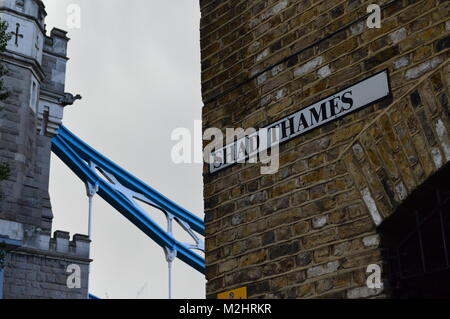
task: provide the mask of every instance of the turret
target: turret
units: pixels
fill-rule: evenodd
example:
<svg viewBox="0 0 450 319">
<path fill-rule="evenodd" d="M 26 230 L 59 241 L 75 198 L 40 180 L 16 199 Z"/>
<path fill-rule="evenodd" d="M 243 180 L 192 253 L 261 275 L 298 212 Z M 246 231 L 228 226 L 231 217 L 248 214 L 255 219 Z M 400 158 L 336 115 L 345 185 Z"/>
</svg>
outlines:
<svg viewBox="0 0 450 319">
<path fill-rule="evenodd" d="M 69 39 L 65 30 L 54 29 L 46 36 L 45 23 L 46 12 L 43 2 L 39 0 L 0 0 L 0 19 L 8 23 L 8 32 L 11 36 L 5 52 L 0 55 L 0 59 L 7 72 L 2 78 L 5 87 L 10 94 L 8 98 L 0 102 L 0 163 L 9 165 L 11 172 L 10 177 L 1 183 L 3 194 L 0 204 L 0 243 L 5 257 L 4 268 L 0 268 L 0 297 L 15 298 L 86 298 L 88 294 L 89 239 L 85 236 L 75 235 L 71 241 L 68 232 L 57 231 L 51 237 L 53 214 L 49 193 L 49 184 L 51 149 L 51 142 L 62 122 L 64 108 L 81 97 L 65 92 L 65 82 L 67 58 L 67 50 Z M 75 264 L 80 268 L 81 287 L 73 289 L 67 286 L 67 270 Z"/>
<path fill-rule="evenodd" d="M 45 36 L 45 27 L 44 20 L 46 16 L 45 8 L 43 2 L 39 0 L 0 0 L 0 18 L 9 23 L 9 31 L 11 35 L 11 39 L 8 44 L 7 50 L 18 54 L 18 58 L 25 61 L 31 59 L 40 64 L 42 60 L 43 45 Z"/>
<path fill-rule="evenodd" d="M 8 74 L 3 77 L 4 84 L 11 94 L 7 100 L 1 102 L 4 114 L 2 126 L 9 129 L 1 132 L 0 147 L 9 150 L 0 156 L 0 162 L 7 162 L 13 171 L 9 181 L 5 182 L 5 199 L 0 216 L 11 220 L 39 226 L 46 230 L 50 230 L 53 216 L 48 193 L 50 163 L 51 141 L 62 122 L 64 107 L 72 104 L 78 98 L 65 91 L 65 82 L 67 58 L 67 50 L 69 39 L 65 30 L 54 29 L 46 36 L 45 21 L 46 13 L 44 3 L 39 0 L 0 0 L 0 19 L 8 23 L 8 32 L 11 36 L 5 52 L 1 55 L 2 64 L 8 69 Z"/>
</svg>

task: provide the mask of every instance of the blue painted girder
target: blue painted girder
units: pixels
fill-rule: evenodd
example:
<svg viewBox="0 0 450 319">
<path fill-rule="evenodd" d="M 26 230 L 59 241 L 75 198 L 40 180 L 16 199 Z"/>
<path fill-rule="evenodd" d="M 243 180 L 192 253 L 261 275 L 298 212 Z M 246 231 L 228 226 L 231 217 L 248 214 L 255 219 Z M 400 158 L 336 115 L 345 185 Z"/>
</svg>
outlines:
<svg viewBox="0 0 450 319">
<path fill-rule="evenodd" d="M 52 141 L 52 150 L 83 182 L 99 186 L 98 194 L 124 216 L 160 246 L 171 251 L 176 250 L 178 258 L 204 274 L 205 266 L 204 258 L 192 250 L 185 244 L 177 240 L 155 223 L 147 213 L 121 193 L 116 190 L 110 183 L 100 176 L 96 170 L 89 163 L 93 163 L 99 169 L 112 175 L 125 187 L 132 191 L 143 195 L 152 203 L 151 205 L 174 217 L 190 226 L 193 230 L 204 237 L 205 229 L 203 220 L 181 207 L 124 170 L 86 144 L 63 126 L 61 126 L 56 137 Z"/>
</svg>

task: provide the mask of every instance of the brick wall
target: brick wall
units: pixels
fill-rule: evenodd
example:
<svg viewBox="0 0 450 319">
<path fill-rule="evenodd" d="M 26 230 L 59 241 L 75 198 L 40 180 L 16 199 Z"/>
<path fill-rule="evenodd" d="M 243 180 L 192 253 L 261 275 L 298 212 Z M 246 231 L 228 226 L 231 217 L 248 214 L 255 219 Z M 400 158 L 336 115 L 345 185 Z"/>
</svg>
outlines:
<svg viewBox="0 0 450 319">
<path fill-rule="evenodd" d="M 450 30 L 449 1 L 437 0 L 414 0 L 374 1 L 353 0 L 339 1 L 301 0 L 225 1 L 201 0 L 202 19 L 201 28 L 203 113 L 204 128 L 251 127 L 260 128 L 384 69 L 389 69 L 393 96 L 290 141 L 280 146 L 280 170 L 272 175 L 260 175 L 260 164 L 239 164 L 210 175 L 206 164 L 204 169 L 206 229 L 207 297 L 213 297 L 228 289 L 247 286 L 250 298 L 300 298 L 323 297 L 352 298 L 389 296 L 389 286 L 383 290 L 369 289 L 365 285 L 367 264 L 383 264 L 377 227 L 387 217 L 425 180 L 450 160 L 449 81 L 448 51 Z M 366 25 L 366 8 L 372 2 L 382 6 L 382 28 L 369 30 Z"/>
</svg>

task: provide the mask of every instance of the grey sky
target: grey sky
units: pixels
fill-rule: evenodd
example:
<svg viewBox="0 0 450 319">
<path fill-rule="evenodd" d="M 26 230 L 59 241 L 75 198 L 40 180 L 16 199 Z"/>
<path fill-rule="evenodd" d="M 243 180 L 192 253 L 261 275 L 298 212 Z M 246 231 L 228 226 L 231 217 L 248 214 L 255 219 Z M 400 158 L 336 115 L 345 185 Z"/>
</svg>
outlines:
<svg viewBox="0 0 450 319">
<path fill-rule="evenodd" d="M 198 1 L 192 0 L 157 1 L 153 0 L 44 0 L 47 10 L 47 30 L 56 27 L 67 30 L 67 6 L 72 3 L 79 4 L 81 8 L 81 29 L 68 30 L 70 39 L 68 54 L 70 58 L 67 71 L 66 91 L 83 96 L 83 100 L 65 109 L 64 124 L 79 137 L 128 171 L 195 214 L 203 217 L 202 184 L 201 164 L 183 165 L 173 165 L 170 156 L 171 147 L 176 143 L 170 140 L 171 132 L 178 127 L 193 128 L 193 121 L 201 119 L 199 24 L 200 15 Z M 91 291 L 102 298 L 167 298 L 167 270 L 162 249 L 150 240 L 98 196 L 94 198 L 94 228 L 92 256 L 94 260 L 91 271 Z M 87 233 L 87 201 L 84 185 L 56 156 L 52 157 L 50 192 L 55 217 L 53 227 L 73 233 Z M 174 298 L 204 298 L 204 277 L 177 259 L 174 268 Z M 155 211 L 155 219 L 162 222 L 162 218 Z"/>
</svg>

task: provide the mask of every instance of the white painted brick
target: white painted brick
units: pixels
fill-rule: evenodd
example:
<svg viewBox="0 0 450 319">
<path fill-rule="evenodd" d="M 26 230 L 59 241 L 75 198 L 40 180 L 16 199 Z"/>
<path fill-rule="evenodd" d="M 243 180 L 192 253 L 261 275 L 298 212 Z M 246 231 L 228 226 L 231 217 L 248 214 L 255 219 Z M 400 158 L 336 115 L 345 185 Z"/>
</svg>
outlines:
<svg viewBox="0 0 450 319">
<path fill-rule="evenodd" d="M 256 62 L 259 62 L 260 61 L 269 55 L 270 52 L 269 49 L 265 49 L 265 50 L 258 54 L 256 58 Z"/>
<path fill-rule="evenodd" d="M 447 161 L 450 161 L 450 146 L 449 141 L 450 141 L 447 130 L 446 129 L 444 124 L 441 119 L 439 119 L 435 122 L 435 126 L 437 134 L 444 152 Z"/>
<path fill-rule="evenodd" d="M 365 203 L 368 208 L 374 222 L 377 226 L 381 224 L 383 220 L 379 212 L 375 202 L 368 188 L 364 188 L 362 192 L 363 199 Z"/>
<path fill-rule="evenodd" d="M 318 76 L 321 78 L 325 78 L 331 74 L 331 70 L 329 66 L 330 65 L 327 65 L 323 67 L 318 70 Z"/>
<path fill-rule="evenodd" d="M 332 261 L 334 262 L 330 262 L 326 264 L 326 268 L 328 274 L 329 273 L 337 271 L 340 265 L 339 261 Z"/>
<path fill-rule="evenodd" d="M 257 84 L 259 85 L 263 83 L 267 80 L 267 72 L 264 72 L 264 73 L 258 76 L 257 79 Z"/>
<path fill-rule="evenodd" d="M 379 235 L 372 235 L 363 238 L 363 243 L 365 247 L 378 247 L 380 242 L 380 238 Z"/>
<path fill-rule="evenodd" d="M 319 56 L 310 61 L 294 70 L 294 76 L 301 76 L 308 73 L 309 72 L 317 67 L 323 63 L 323 57 L 321 56 Z"/>
<path fill-rule="evenodd" d="M 279 100 L 283 98 L 287 95 L 287 91 L 289 91 L 285 88 L 281 89 L 277 91 L 276 90 L 275 96 L 276 100 Z"/>
<path fill-rule="evenodd" d="M 410 80 L 411 79 L 415 79 L 421 76 L 427 72 L 433 69 L 443 62 L 443 58 L 440 56 L 436 57 L 434 57 L 434 58 L 419 65 L 408 70 L 405 75 L 406 79 Z"/>
<path fill-rule="evenodd" d="M 431 151 L 433 160 L 437 169 L 441 168 L 443 164 L 443 160 L 442 155 L 439 149 L 437 148 L 433 148 Z"/>
<path fill-rule="evenodd" d="M 339 261 L 334 261 L 323 265 L 313 267 L 308 269 L 307 272 L 307 276 L 308 278 L 312 278 L 331 273 L 337 271 L 340 265 Z"/>
<path fill-rule="evenodd" d="M 278 74 L 284 70 L 282 69 L 284 69 L 282 64 L 278 65 L 273 68 L 272 68 L 271 72 L 272 76 L 276 76 Z"/>
<path fill-rule="evenodd" d="M 289 0 L 284 0 L 279 3 L 261 15 L 261 21 L 265 20 L 276 14 L 277 14 L 287 7 L 289 2 L 287 1 Z"/>
<path fill-rule="evenodd" d="M 350 299 L 356 299 L 365 298 L 378 295 L 383 291 L 383 288 L 377 289 L 373 289 L 366 287 L 357 287 L 359 288 L 354 288 L 347 291 L 347 297 Z"/>
<path fill-rule="evenodd" d="M 402 57 L 394 62 L 394 68 L 397 69 L 404 67 L 410 64 L 410 58 L 408 57 Z"/>
<path fill-rule="evenodd" d="M 320 228 L 326 225 L 328 221 L 328 217 L 326 216 L 320 216 L 313 218 L 312 222 L 313 226 L 313 228 Z"/>
<path fill-rule="evenodd" d="M 389 36 L 392 42 L 395 44 L 405 39 L 407 35 L 407 29 L 403 27 L 403 28 L 400 29 L 393 32 L 389 34 Z"/>
<path fill-rule="evenodd" d="M 401 181 L 400 183 L 396 184 L 395 188 L 400 200 L 402 201 L 406 199 L 408 194 L 407 195 L 407 191 L 403 183 Z"/>
</svg>

